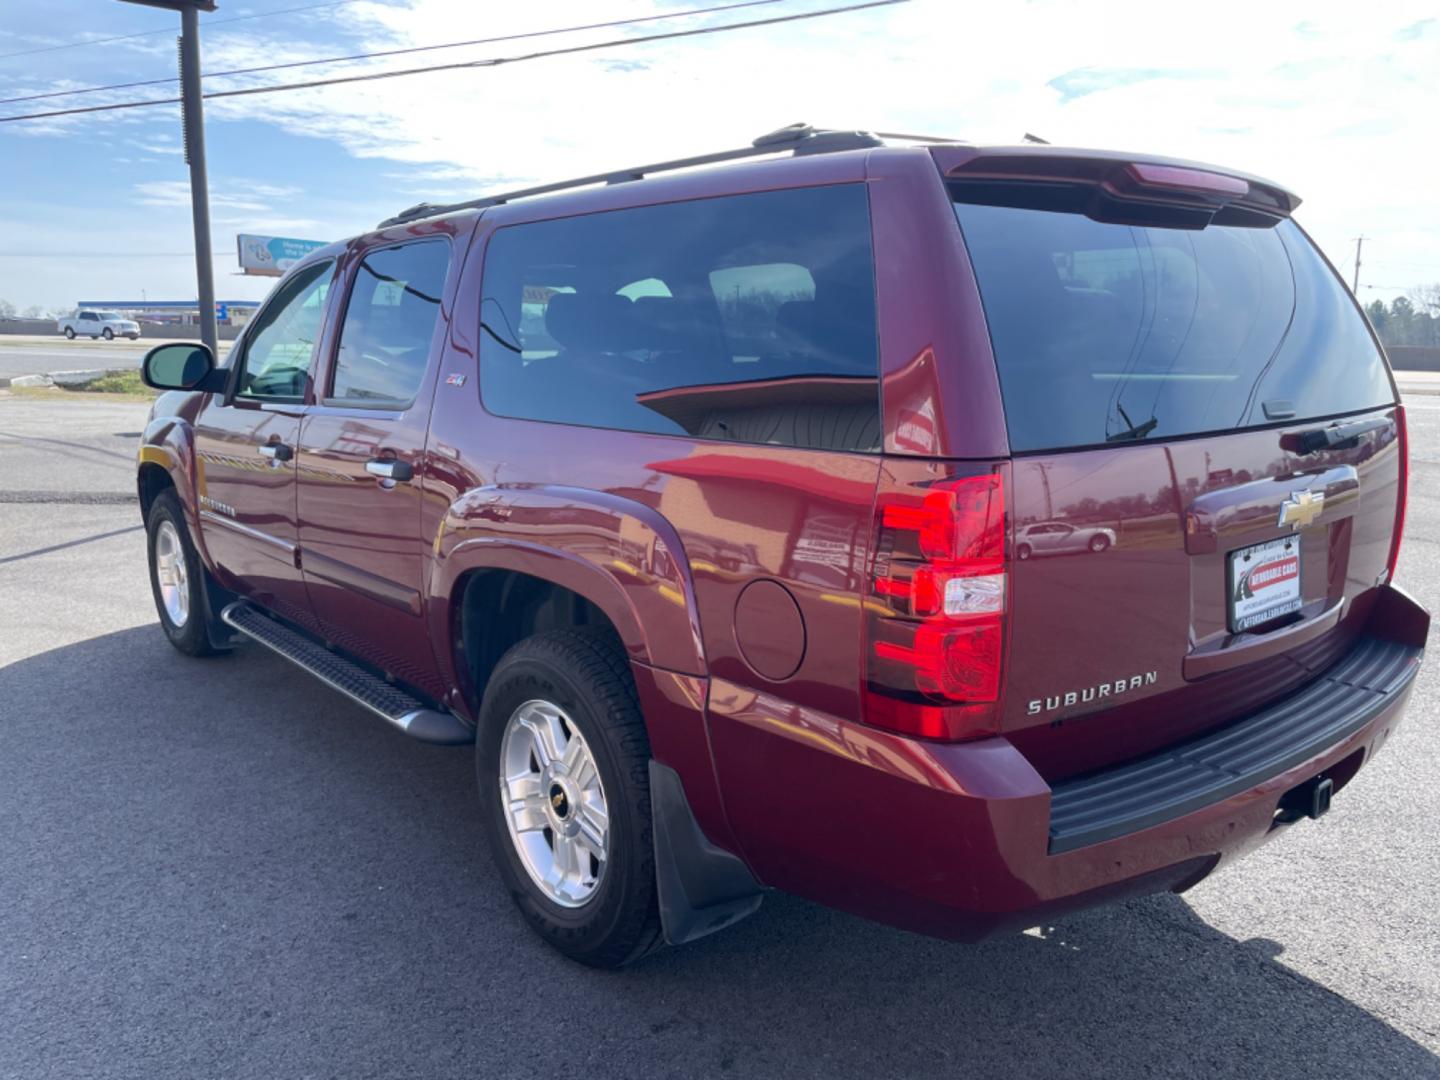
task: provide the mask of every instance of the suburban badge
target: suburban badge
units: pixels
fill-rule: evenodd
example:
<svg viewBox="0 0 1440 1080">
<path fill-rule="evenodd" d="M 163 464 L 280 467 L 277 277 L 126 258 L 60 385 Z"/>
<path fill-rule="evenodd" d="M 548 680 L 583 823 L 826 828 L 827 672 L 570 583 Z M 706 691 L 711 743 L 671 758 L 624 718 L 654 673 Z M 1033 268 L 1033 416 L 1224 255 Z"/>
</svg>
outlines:
<svg viewBox="0 0 1440 1080">
<path fill-rule="evenodd" d="M 1027 704 L 1027 715 L 1034 715 L 1111 698 L 1158 683 L 1158 672 L 1151 671 L 1077 690 L 1071 690 L 1041 699 L 1030 700 Z"/>
</svg>

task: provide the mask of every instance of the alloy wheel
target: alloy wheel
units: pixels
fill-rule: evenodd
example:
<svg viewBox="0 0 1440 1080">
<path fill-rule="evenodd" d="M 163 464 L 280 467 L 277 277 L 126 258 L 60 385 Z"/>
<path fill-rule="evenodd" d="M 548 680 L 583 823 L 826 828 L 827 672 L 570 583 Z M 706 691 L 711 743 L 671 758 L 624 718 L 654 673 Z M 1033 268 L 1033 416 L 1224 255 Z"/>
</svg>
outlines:
<svg viewBox="0 0 1440 1080">
<path fill-rule="evenodd" d="M 578 909 L 593 898 L 603 878 L 609 854 L 609 816 L 605 793 L 592 752 L 572 718 L 552 702 L 531 699 L 517 707 L 507 722 L 501 741 L 499 789 L 503 812 L 511 840 L 527 873 L 546 898 L 563 907 Z"/>
<path fill-rule="evenodd" d="M 171 521 L 164 519 L 157 528 L 154 543 L 155 574 L 166 614 L 175 629 L 183 628 L 188 620 L 190 596 L 188 585 L 188 573 L 183 546 L 177 529 Z"/>
</svg>

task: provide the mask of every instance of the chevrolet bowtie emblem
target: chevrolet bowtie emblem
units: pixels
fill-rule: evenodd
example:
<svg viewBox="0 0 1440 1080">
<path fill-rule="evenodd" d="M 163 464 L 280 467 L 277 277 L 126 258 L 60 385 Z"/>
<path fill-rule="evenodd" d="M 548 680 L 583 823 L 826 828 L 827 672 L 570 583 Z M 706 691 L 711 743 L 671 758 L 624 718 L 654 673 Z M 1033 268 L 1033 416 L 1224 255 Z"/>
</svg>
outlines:
<svg viewBox="0 0 1440 1080">
<path fill-rule="evenodd" d="M 1324 496 L 1323 492 L 1314 492 L 1307 489 L 1292 494 L 1281 504 L 1278 522 L 1280 526 L 1288 525 L 1297 529 L 1313 522 L 1323 512 Z"/>
</svg>

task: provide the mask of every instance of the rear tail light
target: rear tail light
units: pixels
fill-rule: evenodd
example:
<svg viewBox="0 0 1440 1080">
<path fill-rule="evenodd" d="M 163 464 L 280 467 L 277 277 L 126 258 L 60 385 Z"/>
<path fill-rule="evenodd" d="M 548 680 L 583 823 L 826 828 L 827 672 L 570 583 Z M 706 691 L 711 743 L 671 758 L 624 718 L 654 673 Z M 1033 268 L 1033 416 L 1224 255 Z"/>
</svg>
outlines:
<svg viewBox="0 0 1440 1080">
<path fill-rule="evenodd" d="M 1408 496 L 1408 431 L 1404 405 L 1396 405 L 1395 418 L 1399 456 L 1398 473 L 1398 495 L 1393 537 L 1387 565 L 1386 582 L 1393 580 L 1398 560 L 1405 521 Z"/>
<path fill-rule="evenodd" d="M 872 601 L 867 607 L 865 716 L 868 723 L 912 735 L 956 741 L 998 731 L 1006 628 L 1008 576 L 1005 554 L 1004 478 L 999 472 L 942 481 L 919 492 L 883 496 L 877 510 L 879 532 L 873 565 Z"/>
</svg>

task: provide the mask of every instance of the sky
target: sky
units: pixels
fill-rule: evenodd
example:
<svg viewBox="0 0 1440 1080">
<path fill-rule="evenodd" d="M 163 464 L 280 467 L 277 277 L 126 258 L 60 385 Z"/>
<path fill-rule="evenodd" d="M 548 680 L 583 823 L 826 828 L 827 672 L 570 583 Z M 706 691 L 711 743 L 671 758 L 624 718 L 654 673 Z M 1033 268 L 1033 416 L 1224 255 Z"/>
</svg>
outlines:
<svg viewBox="0 0 1440 1080">
<path fill-rule="evenodd" d="M 1360 299 L 1390 298 L 1440 278 L 1440 15 L 1433 0 L 1161 3 L 1098 0 L 913 0 L 904 4 L 786 24 L 603 49 L 498 66 L 207 102 L 206 113 L 217 295 L 222 299 L 262 298 L 274 281 L 238 275 L 235 235 L 241 232 L 329 240 L 357 234 L 416 201 L 475 197 L 485 192 L 741 145 L 787 123 L 939 135 L 979 143 L 1013 143 L 1029 131 L 1057 144 L 1155 153 L 1216 163 L 1273 179 L 1303 197 L 1297 217 L 1350 281 L 1357 235 L 1364 235 Z M 71 308 L 80 299 L 186 299 L 195 296 L 188 176 L 180 143 L 178 106 L 0 124 L 0 297 L 19 307 Z M 709 15 L 675 15 L 728 0 L 556 0 L 525 5 L 493 0 L 220 0 L 216 13 L 202 15 L 203 68 L 216 71 L 669 14 L 666 20 L 339 65 L 207 80 L 207 90 L 496 57 L 843 6 L 857 0 L 782 0 Z M 13 0 L 0 8 L 0 98 L 173 76 L 176 15 L 115 0 Z M 164 86 L 0 106 L 0 117 L 49 108 L 170 96 Z"/>
</svg>

